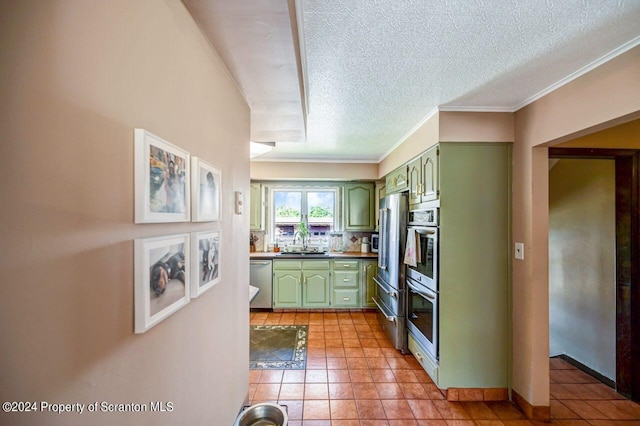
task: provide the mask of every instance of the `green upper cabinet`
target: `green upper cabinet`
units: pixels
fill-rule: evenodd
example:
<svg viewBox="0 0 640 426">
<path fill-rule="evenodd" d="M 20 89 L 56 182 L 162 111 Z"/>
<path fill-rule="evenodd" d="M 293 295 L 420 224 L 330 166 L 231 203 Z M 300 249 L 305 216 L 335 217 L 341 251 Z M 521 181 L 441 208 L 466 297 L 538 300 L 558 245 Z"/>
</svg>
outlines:
<svg viewBox="0 0 640 426">
<path fill-rule="evenodd" d="M 250 183 L 250 231 L 261 231 L 265 229 L 264 199 L 263 194 L 262 185 L 258 183 Z"/>
<path fill-rule="evenodd" d="M 403 191 L 407 189 L 409 184 L 408 177 L 408 169 L 406 165 L 400 167 L 389 173 L 386 177 L 386 183 L 385 187 L 386 191 L 386 194 L 390 194 Z"/>
<path fill-rule="evenodd" d="M 346 183 L 344 186 L 344 231 L 373 231 L 375 228 L 375 191 L 373 183 Z"/>
<path fill-rule="evenodd" d="M 421 202 L 421 196 L 422 176 L 421 157 L 417 157 L 412 161 L 408 165 L 409 196 L 409 205 L 417 204 Z"/>
<path fill-rule="evenodd" d="M 439 146 L 434 146 L 429 149 L 420 157 L 421 161 L 421 202 L 435 200 L 439 198 Z"/>
<path fill-rule="evenodd" d="M 380 200 L 386 196 L 386 181 L 384 181 L 375 183 L 375 200 L 374 204 L 375 214 L 375 231 L 379 231 L 379 216 Z"/>
<path fill-rule="evenodd" d="M 438 146 L 433 146 L 408 164 L 409 196 L 409 205 L 412 206 L 429 201 L 436 200 L 439 198 L 438 171 L 439 150 Z"/>
</svg>

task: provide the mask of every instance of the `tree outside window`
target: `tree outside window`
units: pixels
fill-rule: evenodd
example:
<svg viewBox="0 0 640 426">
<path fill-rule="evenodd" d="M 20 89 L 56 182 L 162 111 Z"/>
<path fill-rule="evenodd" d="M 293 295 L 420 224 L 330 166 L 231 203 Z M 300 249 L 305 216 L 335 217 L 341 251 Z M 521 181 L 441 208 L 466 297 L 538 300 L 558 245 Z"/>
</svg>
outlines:
<svg viewBox="0 0 640 426">
<path fill-rule="evenodd" d="M 309 190 L 293 189 L 282 190 L 273 190 L 273 240 L 281 245 L 292 244 L 295 233 L 301 229 L 300 224 L 304 222 L 309 234 L 309 244 L 326 244 L 330 232 L 335 228 L 336 194 L 336 189 Z"/>
</svg>

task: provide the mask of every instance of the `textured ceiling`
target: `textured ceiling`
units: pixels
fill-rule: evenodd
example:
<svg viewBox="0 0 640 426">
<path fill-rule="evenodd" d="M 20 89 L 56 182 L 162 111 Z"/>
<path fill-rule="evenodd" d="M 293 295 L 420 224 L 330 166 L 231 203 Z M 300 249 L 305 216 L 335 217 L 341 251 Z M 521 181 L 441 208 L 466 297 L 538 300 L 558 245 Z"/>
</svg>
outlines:
<svg viewBox="0 0 640 426">
<path fill-rule="evenodd" d="M 458 110 L 494 111 L 514 111 L 586 67 L 640 43 L 640 0 L 298 0 L 296 4 L 301 45 L 307 112 L 306 142 L 281 142 L 293 139 L 272 134 L 278 143 L 273 151 L 259 158 L 266 160 L 313 160 L 378 161 L 435 108 Z M 257 75 L 241 72 L 257 49 L 263 56 L 276 55 L 280 49 L 288 50 L 290 66 L 296 63 L 291 37 L 281 37 L 274 46 L 247 46 L 236 51 L 230 40 L 213 44 L 220 52 L 220 44 L 226 45 L 236 56 L 229 68 L 243 89 L 251 108 L 258 108 L 260 93 L 245 89 Z M 249 1 L 251 7 L 271 9 L 287 7 L 286 0 Z M 202 25 L 202 17 L 191 5 L 195 3 L 235 3 L 222 1 L 188 0 L 187 4 Z M 249 14 L 243 24 L 249 27 L 260 24 L 259 14 Z M 291 86 L 299 87 L 301 74 L 290 71 L 284 80 L 291 79 Z M 299 105 L 305 104 L 301 93 L 297 93 Z M 219 25 L 227 18 L 221 13 Z M 254 121 L 251 132 L 258 130 Z"/>
</svg>

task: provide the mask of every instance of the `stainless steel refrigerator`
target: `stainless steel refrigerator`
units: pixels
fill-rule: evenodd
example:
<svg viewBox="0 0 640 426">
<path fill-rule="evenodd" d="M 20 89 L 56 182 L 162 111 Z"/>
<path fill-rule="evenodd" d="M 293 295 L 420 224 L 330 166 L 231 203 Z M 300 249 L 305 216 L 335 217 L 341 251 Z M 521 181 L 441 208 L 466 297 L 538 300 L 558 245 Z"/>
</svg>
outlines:
<svg viewBox="0 0 640 426">
<path fill-rule="evenodd" d="M 377 295 L 373 298 L 378 308 L 378 319 L 381 326 L 393 344 L 396 349 L 407 352 L 407 342 L 405 320 L 405 298 L 404 253 L 406 238 L 406 231 L 408 200 L 406 193 L 391 194 L 380 200 L 378 270 L 375 280 L 377 284 Z"/>
</svg>

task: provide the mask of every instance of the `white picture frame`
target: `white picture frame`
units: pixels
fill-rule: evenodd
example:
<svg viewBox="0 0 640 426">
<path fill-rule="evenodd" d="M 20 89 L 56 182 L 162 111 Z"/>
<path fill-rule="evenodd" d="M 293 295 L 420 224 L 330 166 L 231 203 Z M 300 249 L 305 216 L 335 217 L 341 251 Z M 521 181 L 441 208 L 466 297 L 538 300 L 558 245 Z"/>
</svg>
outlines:
<svg viewBox="0 0 640 426">
<path fill-rule="evenodd" d="M 155 135 L 143 129 L 135 128 L 134 132 L 135 204 L 135 223 L 189 222 L 191 217 L 190 153 Z"/>
<path fill-rule="evenodd" d="M 221 281 L 220 259 L 221 249 L 221 235 L 220 231 L 204 231 L 200 232 L 195 232 L 191 234 L 192 254 L 191 297 L 198 297 L 205 292 Z"/>
<path fill-rule="evenodd" d="M 190 267 L 191 263 L 190 250 L 190 233 L 148 238 L 134 239 L 134 302 L 135 308 L 134 319 L 135 325 L 134 329 L 135 333 L 144 333 L 189 303 L 190 299 Z"/>
<path fill-rule="evenodd" d="M 221 174 L 220 170 L 198 157 L 191 157 L 192 183 L 191 196 L 192 204 L 191 209 L 193 222 L 221 221 L 221 195 L 222 191 Z"/>
</svg>

